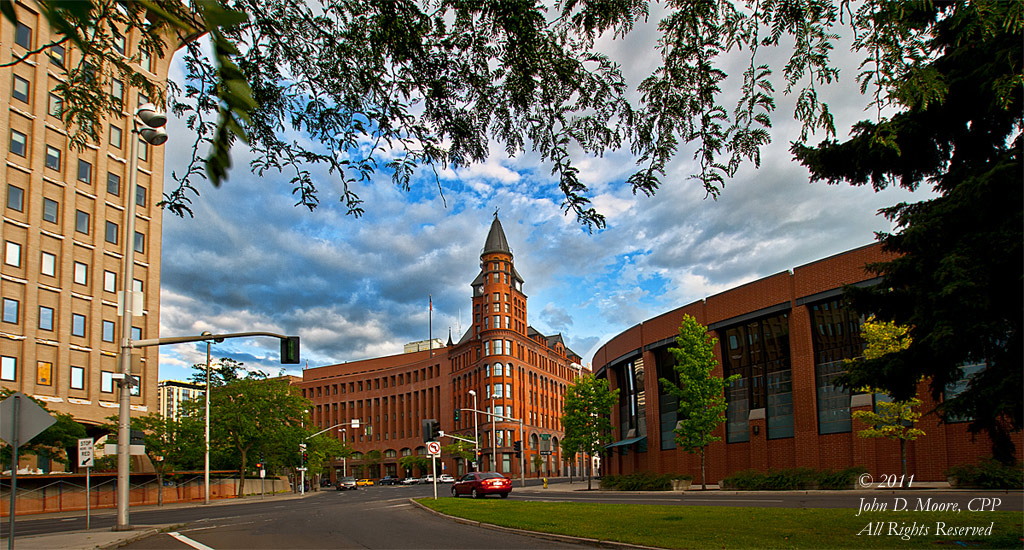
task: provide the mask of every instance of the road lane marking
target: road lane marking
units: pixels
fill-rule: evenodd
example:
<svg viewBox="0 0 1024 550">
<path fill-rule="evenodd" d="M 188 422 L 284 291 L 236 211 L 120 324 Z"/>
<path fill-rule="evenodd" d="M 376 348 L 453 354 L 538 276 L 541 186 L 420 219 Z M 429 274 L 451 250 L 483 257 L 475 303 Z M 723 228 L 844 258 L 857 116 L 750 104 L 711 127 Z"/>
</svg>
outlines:
<svg viewBox="0 0 1024 550">
<path fill-rule="evenodd" d="M 187 537 L 177 532 L 170 532 L 167 534 L 178 540 L 197 550 L 213 550 L 212 548 L 202 544 Z"/>
</svg>

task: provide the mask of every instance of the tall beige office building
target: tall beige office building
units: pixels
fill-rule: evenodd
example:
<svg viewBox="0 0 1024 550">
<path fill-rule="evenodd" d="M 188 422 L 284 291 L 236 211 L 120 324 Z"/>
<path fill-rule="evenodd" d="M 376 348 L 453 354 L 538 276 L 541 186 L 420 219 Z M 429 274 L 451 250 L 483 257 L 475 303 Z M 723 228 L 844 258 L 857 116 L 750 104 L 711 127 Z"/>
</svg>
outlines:
<svg viewBox="0 0 1024 550">
<path fill-rule="evenodd" d="M 69 137 L 60 118 L 61 102 L 51 91 L 81 59 L 74 49 L 57 47 L 13 66 L 0 68 L 0 135 L 3 139 L 3 222 L 0 234 L 2 243 L 0 345 L 0 387 L 24 392 L 46 402 L 53 411 L 69 413 L 85 424 L 101 423 L 118 411 L 118 385 L 111 376 L 119 371 L 117 359 L 121 330 L 117 304 L 123 271 L 125 238 L 133 243 L 134 289 L 143 293 L 143 312 L 133 322 L 133 339 L 158 337 L 162 210 L 156 205 L 162 198 L 163 148 L 140 144 L 137 190 L 129 189 L 130 140 L 134 138 L 131 113 L 148 99 L 118 80 L 111 80 L 109 93 L 122 98 L 125 112 L 104 121 L 100 142 L 79 151 L 69 148 Z M 14 2 L 19 22 L 0 21 L 0 64 L 5 64 L 54 40 L 47 23 L 35 10 L 35 3 Z M 132 415 L 157 412 L 158 348 L 140 349 L 139 387 L 133 388 Z M 153 81 L 165 83 L 170 60 L 140 55 L 136 34 L 130 32 L 117 47 Z M 135 211 L 135 235 L 125 235 L 126 207 Z"/>
</svg>

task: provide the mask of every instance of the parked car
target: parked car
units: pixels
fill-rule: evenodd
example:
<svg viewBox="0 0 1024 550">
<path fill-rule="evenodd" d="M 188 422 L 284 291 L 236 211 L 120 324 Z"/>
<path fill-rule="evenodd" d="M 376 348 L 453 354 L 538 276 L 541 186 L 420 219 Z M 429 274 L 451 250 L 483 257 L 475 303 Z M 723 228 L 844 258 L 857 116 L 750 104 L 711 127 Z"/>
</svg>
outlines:
<svg viewBox="0 0 1024 550">
<path fill-rule="evenodd" d="M 366 478 L 357 480 L 357 486 L 365 487 L 366 486 L 372 486 L 374 485 L 374 481 L 370 479 L 364 479 Z"/>
<path fill-rule="evenodd" d="M 428 474 L 423 476 L 419 479 L 419 483 L 422 484 L 427 484 L 435 482 L 433 476 Z"/>
<path fill-rule="evenodd" d="M 403 485 L 411 485 L 419 483 L 419 478 L 418 478 L 408 477 L 410 478 L 404 478 L 399 482 Z"/>
<path fill-rule="evenodd" d="M 441 483 L 453 483 L 454 479 L 452 475 L 446 474 L 441 474 L 438 478 L 438 482 Z"/>
<path fill-rule="evenodd" d="M 337 490 L 341 491 L 346 490 L 356 490 L 358 487 L 357 480 L 353 477 L 349 476 L 347 477 L 343 477 L 339 479 L 335 486 Z"/>
<path fill-rule="evenodd" d="M 396 485 L 399 483 L 399 479 L 394 476 L 387 475 L 380 479 L 376 484 L 382 486 L 387 485 Z"/>
<path fill-rule="evenodd" d="M 452 484 L 451 493 L 453 497 L 457 497 L 468 494 L 475 498 L 481 498 L 488 494 L 498 494 L 502 498 L 507 498 L 512 490 L 512 484 L 510 479 L 497 472 L 474 472 L 468 473 Z"/>
</svg>

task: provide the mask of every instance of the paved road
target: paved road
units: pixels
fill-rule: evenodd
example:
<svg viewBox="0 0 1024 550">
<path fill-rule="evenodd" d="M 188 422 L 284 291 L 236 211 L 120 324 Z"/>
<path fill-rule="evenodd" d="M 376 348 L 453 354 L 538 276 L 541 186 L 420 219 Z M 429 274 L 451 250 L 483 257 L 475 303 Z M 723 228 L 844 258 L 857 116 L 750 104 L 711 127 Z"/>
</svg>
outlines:
<svg viewBox="0 0 1024 550">
<path fill-rule="evenodd" d="M 249 506 L 246 513 L 192 521 L 170 533 L 159 534 L 122 546 L 127 549 L 218 550 L 266 548 L 341 549 L 352 548 L 452 549 L 489 548 L 515 549 L 580 548 L 579 544 L 571 544 L 451 521 L 422 510 L 408 501 L 411 496 L 428 496 L 426 488 L 400 488 L 378 487 L 356 492 L 324 492 L 301 499 L 278 503 L 269 507 L 257 504 Z"/>
</svg>

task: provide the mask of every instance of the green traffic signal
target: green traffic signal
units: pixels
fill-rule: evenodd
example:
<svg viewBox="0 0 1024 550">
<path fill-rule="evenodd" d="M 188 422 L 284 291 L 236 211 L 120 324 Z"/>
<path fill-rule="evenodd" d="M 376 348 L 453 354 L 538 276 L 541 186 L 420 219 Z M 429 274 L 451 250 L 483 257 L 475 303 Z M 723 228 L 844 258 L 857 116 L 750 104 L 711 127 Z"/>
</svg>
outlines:
<svg viewBox="0 0 1024 550">
<path fill-rule="evenodd" d="M 300 364 L 300 339 L 296 336 L 290 336 L 281 339 L 281 351 L 280 355 L 282 364 Z"/>
</svg>

